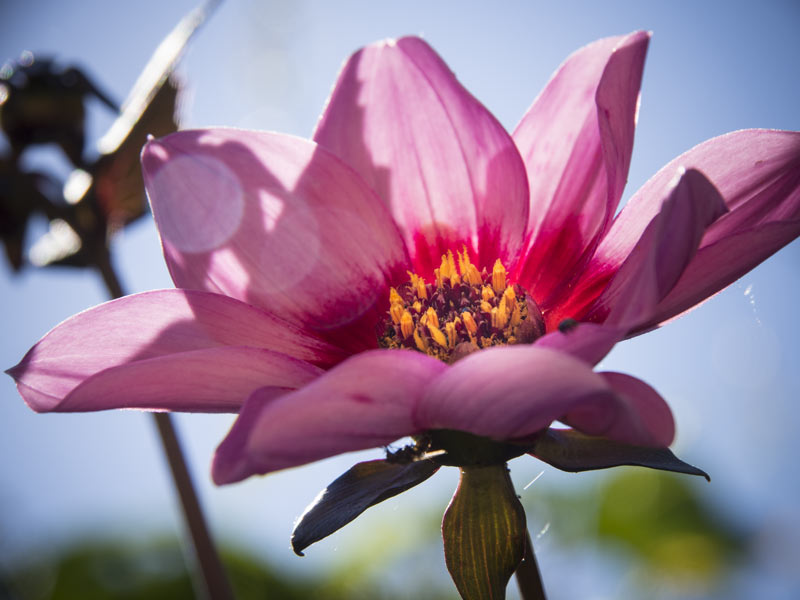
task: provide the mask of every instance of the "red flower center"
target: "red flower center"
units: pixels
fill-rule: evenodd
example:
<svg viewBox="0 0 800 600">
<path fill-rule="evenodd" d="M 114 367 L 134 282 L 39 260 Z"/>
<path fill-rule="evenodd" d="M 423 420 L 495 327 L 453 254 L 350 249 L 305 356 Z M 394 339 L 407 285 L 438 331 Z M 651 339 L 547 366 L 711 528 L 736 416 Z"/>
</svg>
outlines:
<svg viewBox="0 0 800 600">
<path fill-rule="evenodd" d="M 419 275 L 409 272 L 410 281 L 390 290 L 390 308 L 385 319 L 378 326 L 379 344 L 385 348 L 408 348 L 420 351 L 450 363 L 475 350 L 502 344 L 529 343 L 544 334 L 544 324 L 539 308 L 520 285 L 507 283 L 507 271 L 499 259 L 495 261 L 491 274 L 485 268 L 479 272 L 465 249 L 455 258 L 451 251 L 442 257 L 441 267 L 434 270 L 436 283 L 428 283 Z"/>
</svg>

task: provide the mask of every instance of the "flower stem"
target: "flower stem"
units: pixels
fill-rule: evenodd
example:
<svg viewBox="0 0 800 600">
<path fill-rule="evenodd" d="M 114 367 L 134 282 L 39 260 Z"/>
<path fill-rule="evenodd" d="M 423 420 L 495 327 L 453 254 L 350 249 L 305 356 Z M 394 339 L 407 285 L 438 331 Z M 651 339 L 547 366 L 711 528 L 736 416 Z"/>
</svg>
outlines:
<svg viewBox="0 0 800 600">
<path fill-rule="evenodd" d="M 163 450 L 169 466 L 174 484 L 178 494 L 186 526 L 189 532 L 196 566 L 193 577 L 195 590 L 199 597 L 209 600 L 233 600 L 234 596 L 225 571 L 213 542 L 170 415 L 166 413 L 152 413 L 160 437 Z M 109 250 L 95 252 L 95 265 L 102 277 L 111 298 L 118 298 L 124 295 L 120 281 L 112 264 Z"/>
<path fill-rule="evenodd" d="M 546 597 L 534 551 L 531 538 L 530 533 L 526 531 L 525 550 L 524 558 L 517 568 L 515 575 L 522 600 L 546 600 Z"/>
<path fill-rule="evenodd" d="M 209 600 L 230 600 L 234 598 L 227 576 L 211 537 L 190 475 L 185 460 L 171 417 L 168 413 L 152 413 L 161 439 L 163 449 L 171 470 L 173 481 L 178 493 L 193 547 L 194 555 L 202 577 L 202 585 L 199 577 L 195 574 L 195 586 L 197 591 L 204 590 L 204 596 Z"/>
</svg>

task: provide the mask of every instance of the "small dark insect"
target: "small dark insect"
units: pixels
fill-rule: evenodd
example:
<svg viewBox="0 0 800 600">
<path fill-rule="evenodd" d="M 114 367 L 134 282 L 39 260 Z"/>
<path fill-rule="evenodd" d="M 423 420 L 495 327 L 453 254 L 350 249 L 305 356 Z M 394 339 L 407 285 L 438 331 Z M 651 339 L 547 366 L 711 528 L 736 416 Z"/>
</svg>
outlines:
<svg viewBox="0 0 800 600">
<path fill-rule="evenodd" d="M 401 464 L 408 464 L 421 459 L 426 454 L 430 447 L 430 439 L 425 435 L 414 437 L 414 444 L 407 445 L 397 450 L 392 450 L 386 447 L 386 461 L 390 463 Z"/>
<path fill-rule="evenodd" d="M 561 333 L 566 334 L 575 329 L 578 325 L 578 321 L 572 318 L 568 318 L 561 321 L 558 326 L 558 329 Z"/>
</svg>

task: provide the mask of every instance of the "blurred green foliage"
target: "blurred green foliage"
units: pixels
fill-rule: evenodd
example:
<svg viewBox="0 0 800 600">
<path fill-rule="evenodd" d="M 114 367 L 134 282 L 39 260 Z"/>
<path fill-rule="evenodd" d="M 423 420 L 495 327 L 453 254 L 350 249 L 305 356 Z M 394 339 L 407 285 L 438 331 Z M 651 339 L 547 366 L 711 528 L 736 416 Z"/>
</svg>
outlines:
<svg viewBox="0 0 800 600">
<path fill-rule="evenodd" d="M 586 484 L 569 489 L 539 486 L 523 496 L 532 535 L 547 524 L 547 537 L 567 553 L 579 547 L 617 555 L 644 598 L 658 589 L 661 597 L 725 597 L 725 587 L 734 579 L 735 571 L 749 560 L 754 533 L 722 516 L 703 480 L 639 468 L 619 468 L 587 478 Z M 444 569 L 439 534 L 443 507 L 432 508 L 400 520 L 372 508 L 359 521 L 358 543 L 348 542 L 347 562 L 316 578 L 277 568 L 259 558 L 241 551 L 223 551 L 223 558 L 238 600 L 298 600 L 310 598 L 325 600 L 357 600 L 454 599 L 457 595 Z M 16 557 L 14 563 L 0 568 L 0 600 L 66 600 L 191 599 L 195 597 L 179 543 L 173 538 L 158 541 L 140 542 L 128 540 L 87 541 L 26 557 Z"/>
<path fill-rule="evenodd" d="M 143 543 L 120 541 L 86 541 L 65 549 L 56 555 L 32 557 L 6 575 L 5 587 L 9 598 L 16 600 L 66 600 L 79 598 L 84 600 L 171 599 L 191 599 L 195 597 L 180 547 L 175 541 L 162 541 Z M 299 600 L 314 592 L 312 586 L 300 586 L 283 580 L 264 566 L 241 554 L 228 552 L 224 559 L 239 599 L 266 598 L 265 590 L 269 590 L 269 598 Z"/>
<path fill-rule="evenodd" d="M 195 596 L 180 546 L 175 539 L 143 543 L 119 540 L 115 541 L 87 541 L 76 544 L 51 555 L 31 557 L 5 572 L 0 571 L 0 600 L 131 600 L 145 598 L 149 600 L 192 600 Z M 378 588 L 366 580 L 355 582 L 345 573 L 335 574 L 329 578 L 310 579 L 283 572 L 242 552 L 223 551 L 223 559 L 238 600 L 305 600 L 312 598 L 323 600 L 341 600 L 357 598 L 389 600 L 422 597 L 406 589 L 394 591 Z M 438 595 L 425 591 L 424 598 L 451 598 L 452 594 Z"/>
<path fill-rule="evenodd" d="M 752 534 L 730 519 L 724 517 L 711 501 L 710 494 L 703 492 L 709 484 L 699 479 L 641 468 L 622 468 L 606 472 L 596 484 L 571 493 L 543 490 L 528 507 L 529 521 L 549 523 L 548 533 L 567 547 L 590 543 L 604 551 L 617 551 L 627 563 L 642 589 L 670 588 L 677 594 L 708 594 L 723 587 L 729 576 L 748 556 Z"/>
<path fill-rule="evenodd" d="M 631 470 L 611 479 L 601 492 L 598 507 L 597 531 L 601 538 L 620 543 L 635 554 L 654 574 L 702 585 L 713 582 L 721 577 L 734 560 L 741 557 L 746 550 L 746 535 L 736 527 L 718 516 L 718 512 L 702 500 L 703 496 L 697 493 L 695 483 L 679 476 L 672 476 L 648 470 Z"/>
</svg>

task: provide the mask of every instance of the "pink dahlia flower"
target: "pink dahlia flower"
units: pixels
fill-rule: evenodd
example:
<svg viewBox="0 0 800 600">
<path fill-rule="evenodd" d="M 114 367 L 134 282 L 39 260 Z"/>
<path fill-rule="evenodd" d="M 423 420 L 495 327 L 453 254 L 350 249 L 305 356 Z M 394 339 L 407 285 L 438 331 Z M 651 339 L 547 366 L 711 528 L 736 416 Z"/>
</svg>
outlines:
<svg viewBox="0 0 800 600">
<path fill-rule="evenodd" d="M 716 293 L 800 234 L 800 133 L 756 130 L 738 131 L 700 144 L 664 167 L 615 215 L 629 169 L 641 77 L 649 35 L 638 32 L 596 42 L 576 52 L 561 66 L 511 135 L 461 84 L 426 42 L 412 37 L 365 47 L 346 62 L 311 141 L 280 134 L 224 129 L 184 131 L 148 143 L 143 152 L 144 176 L 166 259 L 177 289 L 146 292 L 109 302 L 72 317 L 49 332 L 10 372 L 26 402 L 36 411 L 79 411 L 117 408 L 239 412 L 237 421 L 215 456 L 213 478 L 223 484 L 345 452 L 389 444 L 399 438 L 432 430 L 457 430 L 496 440 L 530 439 L 558 420 L 584 433 L 636 445 L 667 447 L 674 437 L 673 419 L 665 401 L 647 384 L 625 374 L 593 372 L 593 366 L 618 340 L 656 327 Z"/>
</svg>

